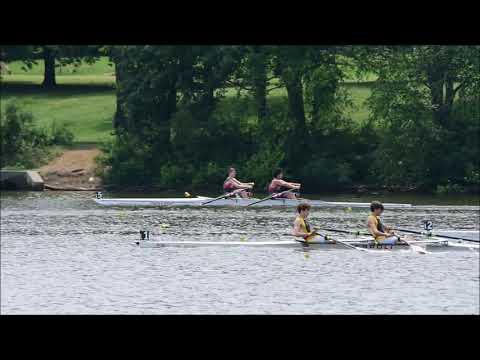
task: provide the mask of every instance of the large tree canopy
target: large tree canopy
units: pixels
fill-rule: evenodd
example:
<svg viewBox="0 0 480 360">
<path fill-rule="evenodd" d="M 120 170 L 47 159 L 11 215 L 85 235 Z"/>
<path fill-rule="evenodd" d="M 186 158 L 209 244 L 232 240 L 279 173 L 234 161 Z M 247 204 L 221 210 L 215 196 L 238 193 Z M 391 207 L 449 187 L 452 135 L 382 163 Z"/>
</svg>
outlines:
<svg viewBox="0 0 480 360">
<path fill-rule="evenodd" d="M 369 101 L 373 117 L 381 129 L 382 137 L 381 151 L 378 155 L 375 168 L 378 175 L 386 181 L 398 183 L 407 182 L 430 186 L 434 183 L 453 181 L 460 182 L 470 174 L 478 158 L 478 148 L 480 76 L 480 46 L 383 46 L 364 48 L 363 56 L 359 58 L 359 66 L 377 74 L 378 79 L 375 83 L 372 96 Z M 465 139 L 461 134 L 469 134 Z"/>
<path fill-rule="evenodd" d="M 114 123 L 117 135 L 107 163 L 112 166 L 110 180 L 121 183 L 177 185 L 219 183 L 226 167 L 234 163 L 245 176 L 256 178 L 262 185 L 268 181 L 274 168 L 282 165 L 292 177 L 301 178 L 307 189 L 340 188 L 354 182 L 381 185 L 402 185 L 431 188 L 452 182 L 465 185 L 478 183 L 478 165 L 475 161 L 478 152 L 479 48 L 469 46 L 177 46 L 113 46 L 106 48 L 117 69 L 117 110 Z M 363 123 L 355 122 L 347 115 L 352 103 L 345 84 L 346 72 L 376 76 L 368 103 L 371 111 L 371 119 Z M 441 155 L 442 161 L 433 161 Z"/>
</svg>

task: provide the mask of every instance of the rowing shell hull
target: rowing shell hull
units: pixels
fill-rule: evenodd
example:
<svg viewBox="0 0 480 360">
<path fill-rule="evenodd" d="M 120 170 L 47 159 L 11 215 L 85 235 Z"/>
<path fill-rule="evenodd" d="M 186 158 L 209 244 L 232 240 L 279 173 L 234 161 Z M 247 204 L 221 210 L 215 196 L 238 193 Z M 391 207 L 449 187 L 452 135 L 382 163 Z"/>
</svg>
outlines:
<svg viewBox="0 0 480 360">
<path fill-rule="evenodd" d="M 144 240 L 140 240 L 133 243 L 137 246 L 151 248 L 176 247 L 207 247 L 212 246 L 235 247 L 288 247 L 305 248 L 328 249 L 350 249 L 340 243 L 308 242 L 291 240 L 279 241 L 257 242 L 252 242 L 232 241 L 228 242 L 220 241 L 166 241 Z M 447 241 L 419 241 L 418 244 L 426 245 L 427 251 L 444 250 L 474 250 L 478 251 L 478 245 L 471 245 L 454 243 Z M 387 245 L 376 245 L 372 243 L 362 242 L 357 242 L 349 241 L 348 244 L 361 248 L 365 248 L 375 250 L 382 250 L 409 249 L 409 246 L 405 244 Z"/>
<path fill-rule="evenodd" d="M 240 199 L 236 198 L 230 199 L 221 199 L 208 204 L 202 204 L 214 198 L 198 197 L 196 198 L 110 198 L 94 199 L 97 204 L 105 206 L 155 206 L 159 207 L 166 206 L 237 206 L 245 207 L 260 199 Z M 257 204 L 252 205 L 252 207 L 263 207 L 278 206 L 282 207 L 295 206 L 302 202 L 307 202 L 311 205 L 317 207 L 340 207 L 363 208 L 369 208 L 371 203 L 345 202 L 329 202 L 318 200 L 301 200 L 279 199 L 267 200 Z M 384 206 L 388 208 L 409 208 L 412 204 L 405 204 L 385 203 Z"/>
</svg>

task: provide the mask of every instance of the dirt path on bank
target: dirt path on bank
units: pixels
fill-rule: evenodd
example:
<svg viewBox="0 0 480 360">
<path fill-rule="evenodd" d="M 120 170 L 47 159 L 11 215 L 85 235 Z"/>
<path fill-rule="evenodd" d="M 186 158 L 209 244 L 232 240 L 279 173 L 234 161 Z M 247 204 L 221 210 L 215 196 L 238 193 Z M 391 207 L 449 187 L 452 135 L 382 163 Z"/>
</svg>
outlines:
<svg viewBox="0 0 480 360">
<path fill-rule="evenodd" d="M 100 150 L 94 146 L 89 146 L 82 148 L 67 150 L 60 156 L 38 170 L 44 181 L 47 189 L 56 190 L 71 190 L 75 189 L 82 190 L 97 190 L 101 188 L 101 179 L 95 176 L 95 170 L 97 165 L 95 161 L 96 157 L 101 154 Z"/>
</svg>

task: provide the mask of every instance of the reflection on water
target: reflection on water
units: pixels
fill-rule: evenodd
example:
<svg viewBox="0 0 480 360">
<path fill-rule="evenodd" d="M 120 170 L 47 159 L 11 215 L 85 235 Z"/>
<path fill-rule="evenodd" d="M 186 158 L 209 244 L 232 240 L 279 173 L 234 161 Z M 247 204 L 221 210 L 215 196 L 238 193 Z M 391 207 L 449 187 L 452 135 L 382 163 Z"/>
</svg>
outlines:
<svg viewBox="0 0 480 360">
<path fill-rule="evenodd" d="M 156 238 L 168 240 L 226 241 L 262 241 L 287 239 L 295 213 L 295 208 L 262 208 L 245 210 L 240 208 L 106 208 L 98 206 L 91 200 L 93 193 L 56 192 L 34 193 L 4 192 L 2 196 L 1 229 L 1 313 L 106 314 L 120 313 L 137 314 L 331 314 L 472 314 L 479 314 L 479 252 L 446 252 L 418 255 L 409 251 L 383 252 L 372 254 L 346 250 L 318 250 L 306 248 L 199 247 L 185 248 L 138 248 L 131 243 L 138 238 L 140 229 L 151 230 Z M 387 211 L 383 217 L 385 222 L 400 227 L 420 229 L 423 220 L 433 220 L 436 231 L 448 231 L 452 234 L 478 237 L 479 221 L 478 199 L 462 200 L 453 206 L 444 206 L 455 202 L 441 200 L 438 207 L 432 199 L 418 198 L 378 197 L 385 202 L 407 202 L 424 206 Z M 359 229 L 364 227 L 368 209 L 312 209 L 310 222 L 318 226 Z M 327 200 L 368 202 L 371 198 L 338 196 L 334 197 L 316 197 Z"/>
</svg>

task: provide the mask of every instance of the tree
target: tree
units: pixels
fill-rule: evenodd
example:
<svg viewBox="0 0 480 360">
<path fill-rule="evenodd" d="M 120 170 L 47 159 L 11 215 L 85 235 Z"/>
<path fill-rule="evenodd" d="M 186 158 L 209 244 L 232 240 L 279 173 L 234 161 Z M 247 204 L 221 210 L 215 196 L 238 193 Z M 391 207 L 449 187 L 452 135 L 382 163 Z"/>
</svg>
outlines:
<svg viewBox="0 0 480 360">
<path fill-rule="evenodd" d="M 99 50 L 100 46 L 94 45 L 81 46 L 77 45 L 30 45 L 26 46 L 6 46 L 2 47 L 6 61 L 22 60 L 25 65 L 25 70 L 32 67 L 39 60 L 44 60 L 44 79 L 41 85 L 47 88 L 56 87 L 55 67 L 58 62 L 61 66 L 69 64 L 73 64 L 78 65 L 83 62 L 92 63 L 96 61 L 100 55 Z"/>
<path fill-rule="evenodd" d="M 433 46 L 394 46 L 364 47 L 362 56 L 357 59 L 359 66 L 378 75 L 369 103 L 374 119 L 379 123 L 385 139 L 380 146 L 376 171 L 387 181 L 399 183 L 406 182 L 422 184 L 428 186 L 453 179 L 460 181 L 465 177 L 465 165 L 474 159 L 465 159 L 459 161 L 461 149 L 465 147 L 465 141 L 461 140 L 460 134 L 476 122 L 474 118 L 463 118 L 455 111 L 459 100 L 469 101 L 468 107 L 479 108 L 478 96 L 480 89 L 479 65 L 480 46 Z M 442 161 L 431 161 L 440 157 Z M 453 156 L 452 150 L 459 155 Z M 464 152 L 463 157 L 470 156 Z"/>
</svg>

